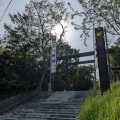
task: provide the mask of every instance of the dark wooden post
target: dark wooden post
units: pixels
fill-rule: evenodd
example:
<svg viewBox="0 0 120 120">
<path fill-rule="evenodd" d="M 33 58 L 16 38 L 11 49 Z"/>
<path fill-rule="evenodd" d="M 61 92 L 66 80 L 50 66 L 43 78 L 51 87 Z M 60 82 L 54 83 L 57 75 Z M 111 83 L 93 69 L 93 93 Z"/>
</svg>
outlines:
<svg viewBox="0 0 120 120">
<path fill-rule="evenodd" d="M 68 67 L 68 58 L 66 56 L 65 61 L 65 78 L 66 78 L 65 82 L 66 90 L 69 90 L 69 80 L 68 76 L 69 78 Z"/>
<path fill-rule="evenodd" d="M 70 90 L 70 86 L 69 75 L 68 62 L 68 58 L 66 57 L 65 60 L 65 73 L 66 81 L 65 82 L 66 90 Z M 66 56 L 68 55 L 68 49 L 66 47 Z"/>
<path fill-rule="evenodd" d="M 95 31 L 96 43 L 96 47 L 98 59 L 98 64 L 99 70 L 100 82 L 101 94 L 103 94 L 103 92 L 108 90 L 109 88 L 110 90 L 110 84 L 108 70 L 107 62 L 106 55 L 105 45 L 104 36 L 104 31 L 102 27 L 98 27 L 100 28 L 96 28 Z"/>
</svg>

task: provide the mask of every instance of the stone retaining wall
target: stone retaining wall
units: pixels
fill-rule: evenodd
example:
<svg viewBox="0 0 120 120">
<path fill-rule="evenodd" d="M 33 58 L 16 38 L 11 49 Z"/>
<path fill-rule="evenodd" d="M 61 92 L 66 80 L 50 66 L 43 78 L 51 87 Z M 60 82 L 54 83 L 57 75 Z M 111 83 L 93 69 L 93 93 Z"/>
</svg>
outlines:
<svg viewBox="0 0 120 120">
<path fill-rule="evenodd" d="M 12 108 L 18 105 L 27 101 L 31 98 L 35 97 L 39 92 L 37 91 L 33 91 L 33 92 L 26 94 L 20 94 L 9 98 L 9 99 L 1 101 L 0 104 L 0 114 L 2 114 L 2 113 L 7 111 Z"/>
</svg>

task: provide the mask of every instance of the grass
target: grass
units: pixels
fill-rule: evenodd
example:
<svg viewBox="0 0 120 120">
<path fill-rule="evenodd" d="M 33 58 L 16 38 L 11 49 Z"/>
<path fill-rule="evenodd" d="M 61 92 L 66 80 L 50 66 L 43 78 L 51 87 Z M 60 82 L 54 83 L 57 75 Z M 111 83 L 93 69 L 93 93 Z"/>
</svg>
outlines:
<svg viewBox="0 0 120 120">
<path fill-rule="evenodd" d="M 101 96 L 100 93 L 98 95 L 94 96 L 95 95 L 91 96 L 90 96 L 86 99 L 81 108 L 79 116 L 79 120 L 120 120 L 120 82 L 116 82 L 111 85 L 111 90 L 108 91 L 104 93 L 105 94 Z"/>
</svg>

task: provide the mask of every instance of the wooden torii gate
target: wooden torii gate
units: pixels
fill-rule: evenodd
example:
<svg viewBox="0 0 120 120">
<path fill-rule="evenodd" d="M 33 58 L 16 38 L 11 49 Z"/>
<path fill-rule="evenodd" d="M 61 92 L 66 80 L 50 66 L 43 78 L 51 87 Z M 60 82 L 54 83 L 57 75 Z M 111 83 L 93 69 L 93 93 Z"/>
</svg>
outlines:
<svg viewBox="0 0 120 120">
<path fill-rule="evenodd" d="M 92 60 L 82 61 L 76 62 L 72 62 L 68 63 L 68 59 L 72 58 L 81 57 L 91 56 L 95 55 L 95 51 L 89 51 L 91 52 L 79 53 L 70 55 L 66 55 L 57 57 L 57 60 L 65 60 L 65 69 L 66 83 L 67 90 L 71 89 L 70 88 L 70 82 L 68 78 L 69 74 L 68 67 L 70 65 L 85 64 L 89 63 L 93 63 L 96 61 Z M 115 51 L 113 50 L 115 49 L 111 48 L 109 50 L 108 48 L 109 53 L 111 53 Z M 107 51 L 106 49 L 106 53 L 105 53 L 106 55 Z"/>
<path fill-rule="evenodd" d="M 98 27 L 100 28 L 95 28 L 95 33 L 96 43 L 96 47 L 98 62 L 99 71 L 100 81 L 101 94 L 103 94 L 103 92 L 109 89 L 110 89 L 110 84 L 109 75 L 107 62 L 106 53 L 109 53 L 114 52 L 114 49 L 107 49 L 106 51 L 105 47 L 104 32 L 104 31 L 103 27 Z M 93 60 L 83 61 L 71 63 L 68 63 L 68 60 L 69 58 L 82 57 L 95 55 L 95 51 L 89 51 L 91 52 L 80 53 L 69 55 L 68 55 L 57 57 L 57 60 L 63 60 L 64 58 L 65 62 L 66 80 L 67 90 L 69 90 L 70 86 L 70 82 L 68 78 L 69 73 L 68 72 L 68 65 L 74 65 L 81 64 L 92 63 L 96 62 Z"/>
</svg>

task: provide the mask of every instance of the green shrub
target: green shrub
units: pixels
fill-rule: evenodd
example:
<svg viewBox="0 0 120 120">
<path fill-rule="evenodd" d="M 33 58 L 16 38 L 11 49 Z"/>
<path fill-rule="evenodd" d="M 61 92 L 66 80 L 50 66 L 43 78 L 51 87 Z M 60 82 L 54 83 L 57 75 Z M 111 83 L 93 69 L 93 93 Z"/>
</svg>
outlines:
<svg viewBox="0 0 120 120">
<path fill-rule="evenodd" d="M 19 81 L 15 80 L 10 80 L 0 79 L 0 94 L 16 93 L 20 93 L 24 92 L 32 87 L 32 85 L 28 82 Z"/>
</svg>

